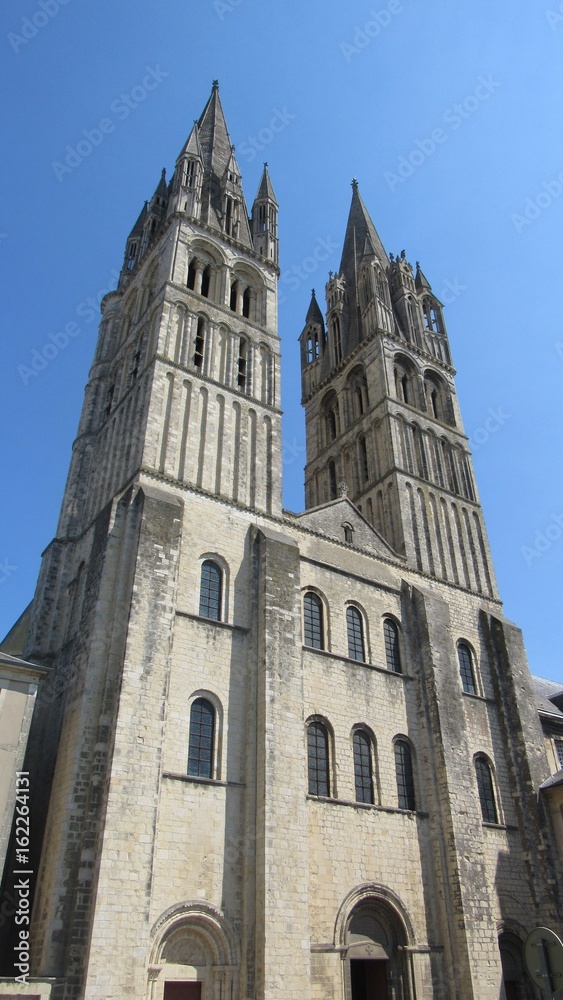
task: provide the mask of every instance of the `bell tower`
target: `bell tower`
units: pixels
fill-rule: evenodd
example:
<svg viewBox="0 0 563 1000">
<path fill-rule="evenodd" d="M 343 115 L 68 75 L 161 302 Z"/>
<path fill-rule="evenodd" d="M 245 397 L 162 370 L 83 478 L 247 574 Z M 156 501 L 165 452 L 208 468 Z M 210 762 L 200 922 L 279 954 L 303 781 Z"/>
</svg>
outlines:
<svg viewBox="0 0 563 1000">
<path fill-rule="evenodd" d="M 404 253 L 387 255 L 354 181 L 352 198 L 339 273 L 330 275 L 326 287 L 326 328 L 314 292 L 301 337 L 302 401 L 306 412 L 307 462 L 305 477 L 306 507 L 313 508 L 337 497 L 341 482 L 347 485 L 350 498 L 366 519 L 413 568 L 492 597 L 497 593 L 482 513 L 477 496 L 471 458 L 456 395 L 453 369 L 442 307 L 418 264 L 414 271 Z"/>
</svg>

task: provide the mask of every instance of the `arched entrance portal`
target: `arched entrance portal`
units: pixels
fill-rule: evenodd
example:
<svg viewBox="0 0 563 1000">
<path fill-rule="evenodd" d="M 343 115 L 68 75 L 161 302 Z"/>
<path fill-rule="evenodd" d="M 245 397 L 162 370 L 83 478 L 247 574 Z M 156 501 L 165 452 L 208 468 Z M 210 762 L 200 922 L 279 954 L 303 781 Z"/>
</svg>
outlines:
<svg viewBox="0 0 563 1000">
<path fill-rule="evenodd" d="M 346 957 L 346 972 L 345 993 L 347 1000 L 410 1000 L 409 971 L 405 949 L 407 937 L 403 923 L 396 910 L 385 899 L 373 898 L 363 900 L 355 906 L 348 918 L 345 931 Z"/>
</svg>

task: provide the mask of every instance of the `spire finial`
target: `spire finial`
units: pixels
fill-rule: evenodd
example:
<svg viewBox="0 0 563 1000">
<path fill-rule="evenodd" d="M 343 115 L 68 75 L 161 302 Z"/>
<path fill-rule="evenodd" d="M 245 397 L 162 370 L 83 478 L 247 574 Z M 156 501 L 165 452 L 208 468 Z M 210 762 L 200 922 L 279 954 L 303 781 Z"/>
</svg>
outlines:
<svg viewBox="0 0 563 1000">
<path fill-rule="evenodd" d="M 311 294 L 313 298 L 316 298 L 315 291 L 314 287 L 311 291 Z"/>
<path fill-rule="evenodd" d="M 219 88 L 219 83 L 218 79 L 216 79 L 212 81 L 212 90 L 213 92 L 217 92 Z"/>
<path fill-rule="evenodd" d="M 356 178 L 354 177 L 352 180 L 351 185 L 353 189 L 354 193 L 358 191 L 358 182 Z"/>
</svg>

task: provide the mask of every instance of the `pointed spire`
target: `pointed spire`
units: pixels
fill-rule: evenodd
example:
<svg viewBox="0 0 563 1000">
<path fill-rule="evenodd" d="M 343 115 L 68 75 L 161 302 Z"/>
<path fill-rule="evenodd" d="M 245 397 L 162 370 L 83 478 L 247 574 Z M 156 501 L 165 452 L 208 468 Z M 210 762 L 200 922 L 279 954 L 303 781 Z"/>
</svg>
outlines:
<svg viewBox="0 0 563 1000">
<path fill-rule="evenodd" d="M 168 187 L 166 181 L 166 169 L 162 168 L 161 177 L 151 200 L 151 203 L 155 201 L 159 197 L 166 202 L 168 195 Z"/>
<path fill-rule="evenodd" d="M 349 285 L 354 282 L 367 238 L 372 251 L 379 259 L 385 268 L 389 262 L 378 234 L 360 195 L 357 181 L 354 177 L 352 182 L 353 194 L 348 220 L 340 267 L 340 272 L 344 274 Z"/>
<path fill-rule="evenodd" d="M 199 126 L 196 120 L 184 146 L 179 155 L 178 160 L 185 155 L 198 159 L 203 163 L 203 154 L 199 137 Z"/>
<path fill-rule="evenodd" d="M 144 221 L 145 221 L 148 209 L 148 203 L 146 200 L 142 209 L 128 237 L 128 241 L 135 237 L 140 235 L 143 230 Z"/>
<path fill-rule="evenodd" d="M 264 161 L 264 167 L 255 201 L 264 200 L 269 200 L 275 203 L 276 207 L 278 205 L 268 171 L 268 163 Z"/>
<path fill-rule="evenodd" d="M 213 169 L 217 176 L 222 177 L 231 155 L 232 147 L 219 95 L 218 81 L 214 80 L 212 87 L 212 91 L 198 122 L 199 136 L 202 154 L 205 166 Z"/>
<path fill-rule="evenodd" d="M 428 280 L 425 276 L 421 269 L 418 260 L 416 264 L 415 286 L 419 292 L 423 290 L 432 291 L 431 286 Z"/>
<path fill-rule="evenodd" d="M 315 295 L 315 289 L 312 289 L 311 296 L 311 300 L 306 317 L 306 325 L 316 323 L 320 324 L 324 329 L 324 323 L 323 316 Z"/>
</svg>

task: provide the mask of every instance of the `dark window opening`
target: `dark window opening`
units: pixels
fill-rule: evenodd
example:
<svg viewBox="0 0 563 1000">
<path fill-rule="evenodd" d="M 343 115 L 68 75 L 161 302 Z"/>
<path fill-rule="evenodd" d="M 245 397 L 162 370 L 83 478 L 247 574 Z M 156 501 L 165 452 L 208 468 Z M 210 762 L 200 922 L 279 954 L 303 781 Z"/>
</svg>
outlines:
<svg viewBox="0 0 563 1000">
<path fill-rule="evenodd" d="M 397 673 L 402 673 L 399 641 L 399 630 L 395 622 L 390 619 L 385 619 L 383 626 L 386 660 L 387 669 Z"/>
<path fill-rule="evenodd" d="M 197 698 L 192 705 L 190 713 L 190 724 L 187 772 L 189 776 L 195 776 L 205 778 L 212 778 L 213 768 L 213 750 L 215 723 L 215 712 L 211 703 L 203 698 Z"/>
<path fill-rule="evenodd" d="M 232 311 L 236 311 L 237 299 L 237 283 L 233 282 L 231 285 L 230 298 L 230 308 Z"/>
<path fill-rule="evenodd" d="M 220 567 L 216 563 L 211 560 L 205 560 L 202 565 L 201 575 L 199 615 L 217 621 L 221 619 L 222 577 L 222 572 Z"/>
<path fill-rule="evenodd" d="M 351 659 L 365 663 L 365 653 L 363 633 L 363 624 L 361 615 L 358 609 L 354 607 L 348 607 L 346 613 L 348 648 L 348 655 Z"/>
<path fill-rule="evenodd" d="M 240 390 L 244 392 L 246 391 L 247 377 L 247 344 L 245 338 L 240 338 L 239 348 L 237 383 Z"/>
<path fill-rule="evenodd" d="M 250 290 L 247 286 L 243 294 L 243 316 L 249 319 L 250 315 L 250 304 L 251 298 L 250 294 Z"/>
<path fill-rule="evenodd" d="M 304 644 L 310 647 L 320 649 L 324 649 L 323 632 L 323 615 L 322 602 L 318 595 L 311 592 L 305 594 L 303 603 L 304 623 Z"/>
<path fill-rule="evenodd" d="M 497 824 L 498 820 L 491 769 L 487 761 L 482 757 L 475 758 L 475 767 L 481 810 L 483 822 L 488 823 Z"/>
<path fill-rule="evenodd" d="M 209 264 L 204 270 L 202 274 L 201 295 L 207 298 L 209 294 L 211 271 Z"/>
<path fill-rule="evenodd" d="M 329 770 L 329 746 L 328 733 L 325 726 L 319 722 L 313 722 L 308 726 L 307 733 L 308 767 L 308 794 L 328 797 L 330 793 Z"/>
<path fill-rule="evenodd" d="M 409 744 L 404 740 L 397 740 L 395 744 L 395 762 L 397 786 L 398 804 L 399 808 L 415 810 L 415 800 L 414 781 L 411 750 Z"/>
<path fill-rule="evenodd" d="M 471 653 L 468 646 L 461 642 L 458 646 L 458 654 L 460 673 L 462 683 L 463 691 L 469 694 L 476 695 L 477 693 L 475 682 Z"/>
<path fill-rule="evenodd" d="M 203 369 L 205 333 L 205 323 L 202 317 L 198 318 L 193 360 L 194 366 L 200 371 Z"/>
<path fill-rule="evenodd" d="M 193 291 L 195 287 L 195 282 L 197 263 L 195 259 L 190 262 L 188 270 L 188 274 L 187 287 Z"/>
<path fill-rule="evenodd" d="M 355 787 L 355 795 L 356 801 L 370 804 L 374 804 L 372 766 L 371 741 L 368 735 L 364 732 L 359 730 L 354 733 L 353 745 Z"/>
</svg>

